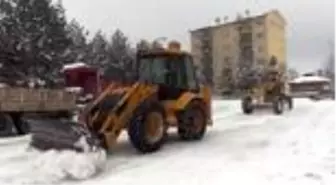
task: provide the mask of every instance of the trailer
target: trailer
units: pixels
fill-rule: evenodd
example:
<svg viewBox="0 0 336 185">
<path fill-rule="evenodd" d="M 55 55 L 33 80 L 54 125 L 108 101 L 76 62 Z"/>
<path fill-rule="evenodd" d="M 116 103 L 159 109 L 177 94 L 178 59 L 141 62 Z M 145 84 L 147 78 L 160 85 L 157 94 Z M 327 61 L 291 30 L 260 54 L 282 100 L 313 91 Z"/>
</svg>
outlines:
<svg viewBox="0 0 336 185">
<path fill-rule="evenodd" d="M 71 119 L 74 115 L 77 109 L 76 102 L 77 95 L 73 92 L 69 91 L 65 88 L 56 89 L 40 88 L 11 87 L 7 86 L 2 86 L 0 89 L 0 137 L 5 137 L 17 135 L 24 135 L 29 133 L 29 125 L 27 121 L 37 119 Z"/>
</svg>

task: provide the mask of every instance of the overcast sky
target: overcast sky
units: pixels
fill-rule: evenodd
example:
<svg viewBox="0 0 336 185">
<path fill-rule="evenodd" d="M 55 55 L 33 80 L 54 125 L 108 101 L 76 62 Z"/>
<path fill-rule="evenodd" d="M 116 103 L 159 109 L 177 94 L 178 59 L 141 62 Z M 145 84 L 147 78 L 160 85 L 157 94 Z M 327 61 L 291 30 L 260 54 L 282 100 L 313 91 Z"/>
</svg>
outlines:
<svg viewBox="0 0 336 185">
<path fill-rule="evenodd" d="M 149 39 L 153 39 L 163 36 L 181 41 L 185 49 L 189 49 L 189 30 L 194 29 L 212 24 L 215 17 L 220 17 L 229 16 L 231 20 L 236 17 L 237 12 L 244 12 L 245 9 L 249 9 L 252 14 L 259 14 L 270 9 L 277 8 L 284 15 L 288 22 L 287 31 L 288 45 L 287 43 L 289 65 L 296 68 L 301 72 L 309 71 L 320 66 L 325 61 L 329 51 L 328 40 L 334 39 L 334 0 L 172 0 L 166 1 L 154 0 L 62 0 L 69 18 L 75 18 L 91 32 L 93 33 L 101 28 L 108 37 L 115 29 L 119 28 L 129 37 L 132 44 L 142 38 Z"/>
</svg>

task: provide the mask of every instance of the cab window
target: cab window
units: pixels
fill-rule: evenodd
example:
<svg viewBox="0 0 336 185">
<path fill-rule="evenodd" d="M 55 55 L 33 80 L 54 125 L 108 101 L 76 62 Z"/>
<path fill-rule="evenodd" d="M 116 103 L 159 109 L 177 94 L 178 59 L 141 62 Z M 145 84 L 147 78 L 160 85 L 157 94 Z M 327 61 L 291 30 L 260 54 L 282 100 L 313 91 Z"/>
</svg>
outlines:
<svg viewBox="0 0 336 185">
<path fill-rule="evenodd" d="M 185 60 L 186 70 L 187 82 L 189 89 L 196 90 L 198 89 L 198 85 L 199 85 L 197 81 L 195 69 L 196 69 L 194 65 L 191 57 L 190 56 L 186 56 L 186 62 Z"/>
</svg>

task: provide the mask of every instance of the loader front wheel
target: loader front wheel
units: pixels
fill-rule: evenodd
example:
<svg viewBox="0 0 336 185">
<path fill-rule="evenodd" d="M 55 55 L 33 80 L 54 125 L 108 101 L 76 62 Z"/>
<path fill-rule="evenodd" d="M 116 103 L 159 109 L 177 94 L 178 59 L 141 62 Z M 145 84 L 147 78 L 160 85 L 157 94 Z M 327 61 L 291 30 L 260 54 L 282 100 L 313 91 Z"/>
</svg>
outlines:
<svg viewBox="0 0 336 185">
<path fill-rule="evenodd" d="M 130 123 L 128 127 L 128 133 L 130 140 L 132 144 L 139 152 L 144 153 L 149 153 L 154 152 L 160 149 L 164 142 L 166 137 L 167 125 L 165 119 L 165 115 L 164 108 L 159 103 L 153 102 L 155 103 L 147 103 L 139 107 Z"/>
</svg>

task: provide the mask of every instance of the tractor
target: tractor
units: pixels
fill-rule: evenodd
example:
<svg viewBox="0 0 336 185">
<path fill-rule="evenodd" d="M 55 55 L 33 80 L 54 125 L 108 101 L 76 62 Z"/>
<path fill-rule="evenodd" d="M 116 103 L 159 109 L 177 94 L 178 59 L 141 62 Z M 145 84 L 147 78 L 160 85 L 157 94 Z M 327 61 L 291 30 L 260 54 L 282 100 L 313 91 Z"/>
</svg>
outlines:
<svg viewBox="0 0 336 185">
<path fill-rule="evenodd" d="M 285 78 L 282 74 L 276 67 L 277 61 L 271 62 L 269 66 L 260 73 L 257 78 L 254 78 L 249 76 L 246 78 L 252 79 L 256 79 L 258 80 L 253 80 L 248 84 L 244 90 L 244 95 L 241 101 L 241 107 L 244 114 L 252 114 L 256 108 L 257 109 L 272 108 L 274 113 L 278 115 L 282 114 L 287 106 L 290 111 L 293 107 L 293 100 L 290 94 L 290 88 L 288 84 L 284 79 Z"/>
<path fill-rule="evenodd" d="M 147 153 L 154 152 L 160 149 L 165 142 L 168 134 L 168 128 L 175 127 L 181 140 L 195 141 L 200 140 L 204 137 L 208 126 L 212 126 L 211 113 L 211 95 L 210 88 L 203 84 L 201 84 L 196 76 L 196 72 L 192 57 L 189 53 L 182 51 L 178 42 L 172 40 L 166 48 L 144 51 L 138 51 L 135 64 L 137 71 L 135 77 L 135 82 L 126 84 L 108 83 L 105 79 L 105 85 L 99 84 L 101 80 L 96 80 L 98 84 L 90 86 L 98 88 L 94 97 L 83 109 L 80 114 L 78 121 L 62 120 L 35 120 L 31 122 L 31 134 L 32 132 L 31 146 L 37 149 L 42 150 L 54 149 L 59 150 L 68 149 L 80 152 L 90 151 L 100 148 L 107 150 L 112 148 L 115 144 L 122 131 L 127 131 L 130 142 L 136 150 L 142 153 Z"/>
</svg>

